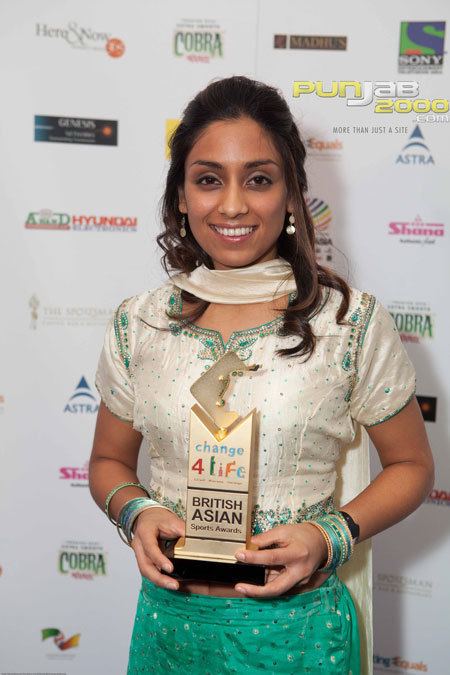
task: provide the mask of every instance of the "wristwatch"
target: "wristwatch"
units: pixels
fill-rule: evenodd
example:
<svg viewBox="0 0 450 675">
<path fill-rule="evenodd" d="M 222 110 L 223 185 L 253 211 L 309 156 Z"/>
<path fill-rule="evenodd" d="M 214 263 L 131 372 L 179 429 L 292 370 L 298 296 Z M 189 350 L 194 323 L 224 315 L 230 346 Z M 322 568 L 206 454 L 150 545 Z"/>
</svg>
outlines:
<svg viewBox="0 0 450 675">
<path fill-rule="evenodd" d="M 360 527 L 352 518 L 348 513 L 343 511 L 337 512 L 342 515 L 346 522 L 349 528 L 352 538 L 354 544 L 357 543 L 359 537 L 360 531 Z"/>
</svg>

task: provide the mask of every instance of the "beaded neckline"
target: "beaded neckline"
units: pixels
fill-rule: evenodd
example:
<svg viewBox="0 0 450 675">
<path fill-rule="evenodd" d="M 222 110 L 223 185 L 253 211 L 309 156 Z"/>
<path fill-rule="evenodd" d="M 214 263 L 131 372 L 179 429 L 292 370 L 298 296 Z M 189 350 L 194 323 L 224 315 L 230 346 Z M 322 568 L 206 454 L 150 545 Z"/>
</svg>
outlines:
<svg viewBox="0 0 450 675">
<path fill-rule="evenodd" d="M 251 357 L 252 347 L 258 338 L 276 333 L 283 322 L 283 314 L 272 320 L 254 327 L 233 331 L 226 342 L 219 330 L 201 327 L 191 322 L 186 322 L 184 327 L 177 323 L 170 323 L 169 327 L 173 335 L 183 334 L 198 340 L 202 343 L 203 349 L 198 353 L 198 358 L 215 360 L 222 354 L 232 349 L 236 351 L 243 361 Z M 170 314 L 176 319 L 181 313 L 183 306 L 181 290 L 174 285 L 168 301 Z M 289 295 L 289 304 L 293 301 L 297 293 L 292 291 Z"/>
</svg>

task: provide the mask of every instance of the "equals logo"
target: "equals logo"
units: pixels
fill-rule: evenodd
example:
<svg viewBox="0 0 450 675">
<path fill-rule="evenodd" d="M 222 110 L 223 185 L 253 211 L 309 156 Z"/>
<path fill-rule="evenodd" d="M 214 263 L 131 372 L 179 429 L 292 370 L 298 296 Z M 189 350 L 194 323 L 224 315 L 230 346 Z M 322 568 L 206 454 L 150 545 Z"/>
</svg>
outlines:
<svg viewBox="0 0 450 675">
<path fill-rule="evenodd" d="M 79 382 L 64 409 L 65 413 L 79 414 L 84 413 L 92 414 L 98 412 L 98 403 L 96 398 L 93 394 L 84 376 L 82 376 Z"/>
</svg>

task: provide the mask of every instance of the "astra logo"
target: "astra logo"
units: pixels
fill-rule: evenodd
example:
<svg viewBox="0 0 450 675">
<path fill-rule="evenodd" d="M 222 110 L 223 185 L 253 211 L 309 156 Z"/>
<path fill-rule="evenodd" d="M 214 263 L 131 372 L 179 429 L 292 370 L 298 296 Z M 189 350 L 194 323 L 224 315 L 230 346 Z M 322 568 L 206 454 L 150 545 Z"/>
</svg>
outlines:
<svg viewBox="0 0 450 675">
<path fill-rule="evenodd" d="M 396 164 L 409 165 L 426 165 L 435 163 L 430 151 L 428 147 L 425 143 L 423 134 L 418 125 L 416 125 L 408 140 L 407 144 L 403 148 L 396 160 Z"/>
<path fill-rule="evenodd" d="M 84 376 L 82 376 L 73 394 L 70 398 L 63 411 L 76 414 L 81 413 L 86 413 L 91 414 L 96 413 L 98 409 L 98 405 L 96 397 L 92 393 L 91 389 L 88 384 Z"/>
</svg>

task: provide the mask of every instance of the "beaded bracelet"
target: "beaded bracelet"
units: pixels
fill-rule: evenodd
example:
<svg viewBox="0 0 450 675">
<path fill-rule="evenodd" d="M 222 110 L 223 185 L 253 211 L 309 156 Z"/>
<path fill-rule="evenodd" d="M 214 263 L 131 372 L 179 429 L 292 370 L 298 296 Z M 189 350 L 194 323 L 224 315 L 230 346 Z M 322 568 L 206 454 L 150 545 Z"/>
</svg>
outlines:
<svg viewBox="0 0 450 675">
<path fill-rule="evenodd" d="M 318 569 L 318 571 L 332 571 L 349 560 L 353 552 L 354 546 L 350 530 L 344 518 L 337 511 L 332 511 L 321 517 L 316 520 L 308 521 L 313 525 L 320 530 L 326 541 L 328 554 L 327 560 L 324 566 Z"/>
<path fill-rule="evenodd" d="M 149 498 L 150 496 L 147 490 L 142 484 L 133 482 L 125 482 L 118 485 L 111 490 L 108 494 L 105 501 L 105 512 L 109 520 L 115 525 L 118 523 L 112 519 L 109 513 L 109 505 L 113 496 L 121 489 L 130 486 L 134 486 L 140 488 L 147 494 Z"/>
<path fill-rule="evenodd" d="M 132 532 L 133 526 L 139 514 L 145 510 L 156 507 L 165 509 L 173 512 L 170 508 L 166 507 L 154 500 L 149 498 L 138 497 L 127 501 L 123 506 L 120 511 L 116 525 L 118 533 L 123 542 L 130 546 L 133 536 Z M 125 535 L 126 539 L 121 534 L 120 530 L 122 530 Z"/>
</svg>

